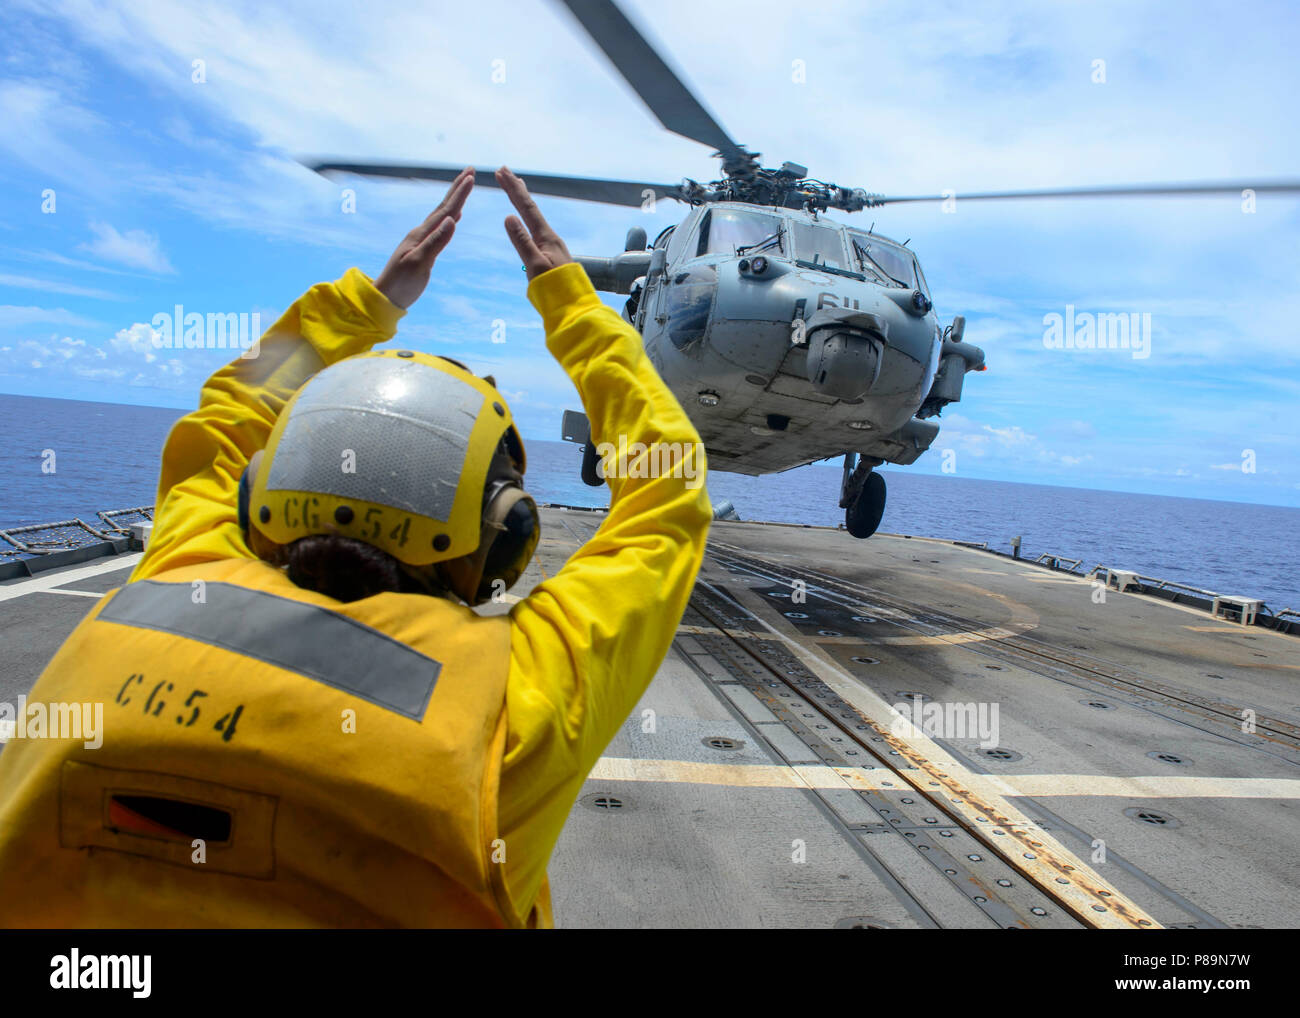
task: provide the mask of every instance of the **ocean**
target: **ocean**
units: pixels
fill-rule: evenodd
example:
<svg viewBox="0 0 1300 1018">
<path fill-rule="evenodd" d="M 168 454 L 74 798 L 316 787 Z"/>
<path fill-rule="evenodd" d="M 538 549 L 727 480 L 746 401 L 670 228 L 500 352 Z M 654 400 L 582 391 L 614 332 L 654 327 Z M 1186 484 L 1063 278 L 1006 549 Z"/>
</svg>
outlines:
<svg viewBox="0 0 1300 1018">
<path fill-rule="evenodd" d="M 1023 537 L 1022 556 L 1033 558 L 1044 552 L 1084 562 L 1084 569 L 1100 564 L 1226 593 L 1262 598 L 1275 611 L 1300 607 L 1294 540 L 1300 529 L 1300 509 L 921 474 L 896 468 L 882 471 L 890 491 L 881 531 L 986 543 L 1007 552 L 1013 535 Z M 96 511 L 150 505 L 155 501 L 160 452 L 169 429 L 184 411 L 0 394 L 0 432 L 8 438 L 0 448 L 0 529 L 79 517 L 94 524 Z M 712 502 L 731 501 L 742 519 L 838 526 L 844 518 L 837 507 L 840 467 L 829 463 L 758 478 L 715 472 L 707 480 Z M 579 478 L 580 452 L 572 443 L 528 440 L 528 488 L 538 501 L 597 507 L 608 505 L 605 488 L 587 488 Z"/>
</svg>

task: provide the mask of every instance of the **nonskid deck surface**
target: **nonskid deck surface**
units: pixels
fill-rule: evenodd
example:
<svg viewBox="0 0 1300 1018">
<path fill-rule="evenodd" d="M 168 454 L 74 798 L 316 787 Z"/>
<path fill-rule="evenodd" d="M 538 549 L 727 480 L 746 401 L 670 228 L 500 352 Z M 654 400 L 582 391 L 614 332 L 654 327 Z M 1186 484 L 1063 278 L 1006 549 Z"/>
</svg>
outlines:
<svg viewBox="0 0 1300 1018">
<path fill-rule="evenodd" d="M 550 869 L 557 925 L 573 927 L 1169 927 L 1300 926 L 1300 815 L 1300 640 L 1258 627 L 1242 627 L 1138 594 L 1100 593 L 1091 582 L 944 542 L 879 535 L 862 542 L 834 529 L 715 522 L 706 561 L 679 634 L 656 679 L 588 779 L 557 847 Z M 133 554 L 0 585 L 0 628 L 4 640 L 0 700 L 14 704 L 97 596 L 123 582 L 136 558 Z M 602 513 L 546 508 L 539 554 L 515 594 L 554 574 L 603 519 Z M 901 724 L 894 705 L 903 704 L 917 725 Z"/>
</svg>

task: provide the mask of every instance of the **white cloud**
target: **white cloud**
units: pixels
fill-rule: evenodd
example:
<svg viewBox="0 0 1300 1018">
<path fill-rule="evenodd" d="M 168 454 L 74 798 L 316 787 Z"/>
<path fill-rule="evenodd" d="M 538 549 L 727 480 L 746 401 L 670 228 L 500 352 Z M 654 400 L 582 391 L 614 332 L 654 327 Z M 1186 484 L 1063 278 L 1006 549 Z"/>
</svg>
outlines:
<svg viewBox="0 0 1300 1018">
<path fill-rule="evenodd" d="M 96 345 L 80 337 L 53 334 L 45 341 L 23 338 L 10 346 L 0 347 L 0 375 L 22 377 L 27 370 L 47 373 L 54 369 L 64 378 L 160 389 L 181 390 L 186 388 L 190 374 L 182 357 L 165 358 L 153 346 L 154 331 L 148 324 L 137 323 L 119 331 L 103 345 Z M 205 358 L 199 372 L 205 377 L 212 371 Z"/>
<path fill-rule="evenodd" d="M 35 250 L 27 252 L 15 252 L 23 255 L 28 258 L 51 262 L 71 269 L 118 275 L 136 275 L 136 273 L 129 273 L 122 270 L 101 265 L 81 259 L 73 259 L 55 252 L 44 250 Z"/>
<path fill-rule="evenodd" d="M 90 227 L 97 237 L 92 243 L 82 244 L 79 248 L 109 261 L 157 273 L 175 273 L 174 269 L 161 249 L 158 237 L 143 230 L 130 230 L 120 234 L 111 224 L 92 222 Z"/>
<path fill-rule="evenodd" d="M 46 280 L 33 277 L 0 274 L 0 286 L 10 287 L 28 290 L 38 290 L 95 299 L 122 300 L 120 296 L 107 291 L 79 286 L 59 281 Z"/>
<path fill-rule="evenodd" d="M 97 325 L 95 321 L 61 308 L 54 309 L 30 306 L 0 305 L 0 329 L 13 329 L 20 328 L 36 323 L 47 323 L 72 327 L 93 327 Z"/>
<path fill-rule="evenodd" d="M 6 126 L 0 133 L 0 150 L 17 162 L 28 165 L 49 178 L 49 184 L 67 184 L 70 190 L 85 188 L 99 189 L 107 184 L 107 178 L 97 160 L 87 153 L 86 142 L 103 131 L 104 125 L 97 115 L 79 104 L 64 90 L 42 82 L 21 80 L 0 82 L 0 122 Z M 61 188 L 55 188 L 56 205 Z"/>
<path fill-rule="evenodd" d="M 157 341 L 161 340 L 161 334 L 147 323 L 135 323 L 128 328 L 119 330 L 111 340 L 112 348 L 119 353 L 130 353 L 144 356 L 147 363 L 156 360 Z"/>
</svg>

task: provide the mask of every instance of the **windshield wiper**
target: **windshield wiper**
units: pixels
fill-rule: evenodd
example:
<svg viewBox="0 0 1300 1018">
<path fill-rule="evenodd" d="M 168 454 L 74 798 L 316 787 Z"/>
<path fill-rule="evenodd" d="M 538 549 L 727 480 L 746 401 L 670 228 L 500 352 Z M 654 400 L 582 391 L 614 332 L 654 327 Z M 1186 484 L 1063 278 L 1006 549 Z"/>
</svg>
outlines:
<svg viewBox="0 0 1300 1018">
<path fill-rule="evenodd" d="M 857 240 L 854 240 L 854 246 L 860 257 L 864 259 L 868 262 L 886 279 L 890 280 L 899 286 L 905 288 L 909 285 L 894 277 L 869 255 L 868 249 L 863 247 Z"/>
<path fill-rule="evenodd" d="M 775 244 L 783 252 L 781 245 L 781 231 L 778 229 L 775 233 L 753 244 L 739 247 L 734 250 L 737 255 L 741 255 L 753 251 L 763 250 Z"/>
</svg>

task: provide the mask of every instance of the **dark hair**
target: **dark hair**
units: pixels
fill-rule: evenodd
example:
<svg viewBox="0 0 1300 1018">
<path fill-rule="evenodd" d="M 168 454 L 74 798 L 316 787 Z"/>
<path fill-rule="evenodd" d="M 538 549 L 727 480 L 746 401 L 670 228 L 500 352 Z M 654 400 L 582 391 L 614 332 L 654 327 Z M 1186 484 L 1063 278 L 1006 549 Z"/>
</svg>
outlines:
<svg viewBox="0 0 1300 1018">
<path fill-rule="evenodd" d="M 300 587 L 318 592 L 342 602 L 352 602 L 384 592 L 430 593 L 405 572 L 397 560 L 379 548 L 355 539 L 338 535 L 313 535 L 296 540 L 287 548 L 285 557 L 289 578 Z"/>
</svg>

